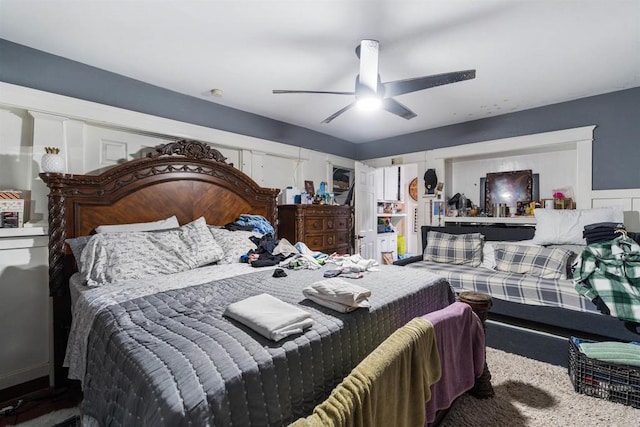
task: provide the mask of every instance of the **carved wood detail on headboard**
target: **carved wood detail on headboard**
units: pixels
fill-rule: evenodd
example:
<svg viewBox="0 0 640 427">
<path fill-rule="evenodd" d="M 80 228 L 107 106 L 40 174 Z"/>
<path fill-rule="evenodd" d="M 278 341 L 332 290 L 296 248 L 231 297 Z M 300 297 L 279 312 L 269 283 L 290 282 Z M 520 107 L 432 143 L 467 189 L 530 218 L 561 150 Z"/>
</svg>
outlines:
<svg viewBox="0 0 640 427">
<path fill-rule="evenodd" d="M 181 140 L 158 147 L 153 155 L 119 164 L 98 175 L 77 175 L 41 172 L 40 176 L 51 191 L 48 197 L 49 217 L 49 280 L 50 294 L 54 299 L 54 361 L 58 377 L 64 355 L 70 319 L 69 292 L 68 282 L 71 275 L 76 269 L 75 262 L 65 240 L 71 238 L 89 235 L 100 225 L 157 221 L 176 215 L 180 224 L 185 224 L 203 216 L 209 224 L 222 225 L 235 221 L 242 213 L 262 215 L 277 228 L 277 196 L 281 190 L 261 187 L 249 176 L 225 162 L 226 158 L 217 150 L 198 141 Z"/>
<path fill-rule="evenodd" d="M 209 159 L 224 163 L 227 158 L 222 155 L 218 150 L 206 144 L 193 140 L 188 140 L 184 139 L 174 142 L 169 143 L 156 148 L 156 153 L 150 153 L 149 157 L 157 157 L 163 155 L 181 155 L 189 158 L 198 159 Z M 229 165 L 234 166 L 230 162 Z"/>
</svg>

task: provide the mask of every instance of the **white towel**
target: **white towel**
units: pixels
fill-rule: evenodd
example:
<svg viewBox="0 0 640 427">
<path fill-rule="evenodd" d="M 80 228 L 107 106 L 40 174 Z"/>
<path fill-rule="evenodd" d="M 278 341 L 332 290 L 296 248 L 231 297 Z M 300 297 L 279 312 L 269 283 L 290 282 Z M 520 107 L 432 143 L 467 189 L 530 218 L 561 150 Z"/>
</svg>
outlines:
<svg viewBox="0 0 640 427">
<path fill-rule="evenodd" d="M 274 341 L 278 341 L 290 335 L 300 333 L 305 329 L 311 326 L 313 322 L 309 313 L 291 304 L 282 301 L 268 294 L 264 293 L 230 304 L 225 310 L 224 315 L 236 320 L 240 322 L 266 337 Z"/>
<path fill-rule="evenodd" d="M 358 309 L 360 306 L 349 306 L 328 300 L 322 299 L 315 295 L 305 295 L 308 299 L 313 301 L 318 304 L 339 312 L 344 313 L 348 313 Z"/>
<path fill-rule="evenodd" d="M 349 312 L 361 307 L 369 307 L 369 303 L 367 299 L 371 294 L 370 290 L 348 282 L 339 278 L 333 278 L 319 281 L 303 289 L 304 296 L 320 304 L 341 312 Z"/>
<path fill-rule="evenodd" d="M 357 254 L 353 255 L 347 256 L 340 256 L 332 257 L 326 262 L 332 262 L 342 267 L 343 271 L 357 272 L 372 271 L 378 271 L 375 267 L 379 265 L 377 261 L 373 259 L 366 259 Z"/>
</svg>

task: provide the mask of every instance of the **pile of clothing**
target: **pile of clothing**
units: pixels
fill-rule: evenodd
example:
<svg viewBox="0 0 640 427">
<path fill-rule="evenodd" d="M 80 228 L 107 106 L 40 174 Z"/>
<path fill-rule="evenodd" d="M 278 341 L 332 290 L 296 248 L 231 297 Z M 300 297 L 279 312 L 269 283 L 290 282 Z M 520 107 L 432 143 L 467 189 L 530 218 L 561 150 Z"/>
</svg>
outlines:
<svg viewBox="0 0 640 427">
<path fill-rule="evenodd" d="M 253 267 L 262 267 L 280 265 L 280 266 L 295 269 L 319 269 L 323 263 L 323 258 L 327 255 L 318 253 L 314 255 L 304 243 L 298 242 L 294 247 L 285 237 L 277 241 L 270 232 L 261 237 L 250 236 L 250 240 L 256 245 L 256 249 L 252 249 L 245 255 L 241 256 L 241 262 L 247 262 Z M 305 251 L 303 254 L 300 250 Z"/>
<path fill-rule="evenodd" d="M 233 222 L 226 224 L 223 228 L 233 231 L 239 230 L 254 231 L 264 235 L 269 234 L 275 235 L 275 230 L 268 220 L 264 217 L 260 215 L 242 214 Z"/>
<path fill-rule="evenodd" d="M 624 321 L 627 328 L 636 333 L 640 333 L 640 245 L 628 235 L 623 224 L 615 223 L 598 223 L 585 226 L 584 235 L 588 243 L 584 250 L 578 256 L 573 266 L 573 280 L 576 291 L 593 302 L 601 313 L 616 317 Z"/>
<path fill-rule="evenodd" d="M 602 222 L 600 223 L 590 224 L 585 226 L 583 232 L 583 236 L 586 240 L 588 244 L 598 243 L 612 240 L 623 235 L 626 231 L 624 224 L 611 222 Z"/>
</svg>

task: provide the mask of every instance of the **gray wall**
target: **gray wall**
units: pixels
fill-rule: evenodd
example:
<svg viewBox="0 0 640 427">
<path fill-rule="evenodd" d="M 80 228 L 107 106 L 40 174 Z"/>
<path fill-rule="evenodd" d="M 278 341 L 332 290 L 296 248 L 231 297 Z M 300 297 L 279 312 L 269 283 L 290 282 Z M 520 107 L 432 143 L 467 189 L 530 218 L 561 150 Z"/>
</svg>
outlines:
<svg viewBox="0 0 640 427">
<path fill-rule="evenodd" d="M 203 126 L 303 147 L 354 159 L 356 147 L 352 143 L 327 135 L 304 128 L 224 106 L 168 90 L 136 80 L 14 43 L 0 38 L 0 81 L 135 111 Z"/>
<path fill-rule="evenodd" d="M 357 152 L 357 159 L 376 158 L 462 144 L 570 128 L 591 125 L 597 125 L 594 132 L 593 155 L 593 190 L 640 188 L 640 87 L 626 90 L 610 93 L 513 113 L 415 133 L 359 145 Z"/>
<path fill-rule="evenodd" d="M 0 81 L 42 90 L 190 123 L 303 147 L 358 160 L 401 154 L 469 143 L 596 124 L 593 153 L 593 188 L 597 190 L 640 188 L 640 88 L 636 88 L 464 123 L 362 144 L 355 144 L 310 130 L 184 95 L 4 40 L 0 38 Z"/>
</svg>

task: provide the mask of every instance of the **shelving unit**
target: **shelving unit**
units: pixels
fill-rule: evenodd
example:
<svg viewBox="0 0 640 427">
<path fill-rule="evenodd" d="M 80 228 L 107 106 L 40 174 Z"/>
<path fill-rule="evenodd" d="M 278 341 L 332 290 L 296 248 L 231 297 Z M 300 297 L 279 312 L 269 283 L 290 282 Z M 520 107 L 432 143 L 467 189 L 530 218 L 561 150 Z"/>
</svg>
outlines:
<svg viewBox="0 0 640 427">
<path fill-rule="evenodd" d="M 338 203 L 342 204 L 345 202 L 348 192 L 351 187 L 353 180 L 354 170 L 333 166 L 332 177 L 332 191 Z"/>
<path fill-rule="evenodd" d="M 380 224 L 380 220 L 389 221 L 395 231 L 391 232 L 387 231 L 383 232 L 378 232 L 377 243 L 377 252 L 378 262 L 382 264 L 397 260 L 398 254 L 398 235 L 405 235 L 407 214 L 404 210 L 404 203 L 393 203 L 398 208 L 400 208 L 400 212 L 390 213 L 380 212 L 380 208 L 382 208 L 390 203 L 378 201 L 378 207 L 379 209 L 377 214 L 378 224 Z"/>
</svg>

